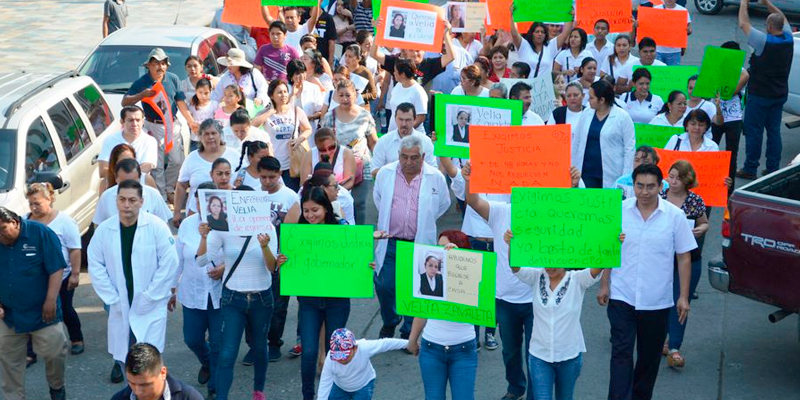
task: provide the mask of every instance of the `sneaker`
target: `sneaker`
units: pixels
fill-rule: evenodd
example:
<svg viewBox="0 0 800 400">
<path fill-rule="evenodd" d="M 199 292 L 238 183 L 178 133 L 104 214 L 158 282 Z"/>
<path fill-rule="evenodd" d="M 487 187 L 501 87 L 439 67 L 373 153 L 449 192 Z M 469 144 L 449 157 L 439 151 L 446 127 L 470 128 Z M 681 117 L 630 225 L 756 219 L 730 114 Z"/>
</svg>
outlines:
<svg viewBox="0 0 800 400">
<path fill-rule="evenodd" d="M 699 295 L 696 291 L 692 293 L 691 298 L 692 300 L 696 300 L 699 299 Z"/>
<path fill-rule="evenodd" d="M 516 395 L 509 392 L 508 392 L 500 399 L 503 400 L 520 400 L 524 399 L 524 395 Z"/>
<path fill-rule="evenodd" d="M 66 396 L 65 387 L 60 388 L 62 389 L 55 390 L 51 388 L 49 391 L 51 400 L 66 400 Z"/>
<path fill-rule="evenodd" d="M 27 356 L 26 359 L 26 368 L 28 368 L 34 364 L 37 363 L 37 357 L 35 356 Z"/>
<path fill-rule="evenodd" d="M 379 339 L 386 338 L 393 338 L 394 336 L 395 331 L 395 327 L 393 327 L 383 326 L 380 330 L 379 335 Z"/>
<path fill-rule="evenodd" d="M 299 343 L 298 342 L 289 352 L 289 354 L 295 357 L 298 357 L 302 355 L 302 345 Z"/>
<path fill-rule="evenodd" d="M 736 177 L 749 180 L 753 180 L 757 178 L 756 174 L 748 172 L 742 169 L 743 170 L 738 170 L 736 173 Z"/>
<path fill-rule="evenodd" d="M 83 342 L 76 342 L 71 344 L 71 354 L 73 355 L 77 355 L 82 354 L 85 350 L 85 348 Z"/>
<path fill-rule="evenodd" d="M 205 385 L 210 379 L 210 367 L 207 365 L 203 365 L 199 371 L 198 376 L 198 383 L 201 385 Z"/>
<path fill-rule="evenodd" d="M 270 346 L 269 345 L 268 356 L 269 362 L 276 362 L 280 360 L 282 356 L 280 349 L 280 347 Z"/>
<path fill-rule="evenodd" d="M 498 349 L 499 345 L 494 335 L 492 334 L 487 333 L 485 336 L 485 346 L 487 350 L 493 350 Z"/>
<path fill-rule="evenodd" d="M 121 368 L 119 364 L 115 362 L 112 368 L 110 376 L 110 379 L 112 383 L 120 383 L 123 381 L 123 377 Z"/>
<path fill-rule="evenodd" d="M 261 391 L 254 391 L 252 396 L 252 400 L 266 400 L 265 394 Z"/>
<path fill-rule="evenodd" d="M 247 354 L 243 357 L 242 361 L 242 365 L 246 366 L 250 366 L 254 365 L 254 355 L 252 349 L 250 349 Z"/>
</svg>

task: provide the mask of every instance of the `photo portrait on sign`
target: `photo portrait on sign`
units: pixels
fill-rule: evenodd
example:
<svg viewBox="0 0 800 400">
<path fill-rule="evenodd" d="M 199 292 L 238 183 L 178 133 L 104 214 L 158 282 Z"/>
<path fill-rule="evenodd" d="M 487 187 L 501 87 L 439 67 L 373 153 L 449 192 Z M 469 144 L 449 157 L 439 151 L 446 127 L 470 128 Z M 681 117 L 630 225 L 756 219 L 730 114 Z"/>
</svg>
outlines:
<svg viewBox="0 0 800 400">
<path fill-rule="evenodd" d="M 401 39 L 405 37 L 406 19 L 405 13 L 398 11 L 394 11 L 390 14 L 391 16 L 391 23 L 389 29 L 389 37 L 397 38 Z"/>
<path fill-rule="evenodd" d="M 454 32 L 458 32 L 457 29 L 461 29 L 465 28 L 466 8 L 466 3 L 452 2 L 447 2 L 447 12 L 446 17 L 448 21 L 449 21 Z"/>
<path fill-rule="evenodd" d="M 201 198 L 201 217 L 209 226 L 212 230 L 221 231 L 229 231 L 228 216 L 228 200 L 226 192 L 203 191 Z"/>
<path fill-rule="evenodd" d="M 455 114 L 456 120 L 453 126 L 453 133 L 452 138 L 453 144 L 469 144 L 469 125 L 471 117 L 470 109 L 462 109 L 457 111 L 456 116 Z"/>
<path fill-rule="evenodd" d="M 413 293 L 414 297 L 437 300 L 446 300 L 446 271 L 445 264 L 446 257 L 445 252 L 442 248 L 426 247 L 415 248 L 414 263 L 413 267 L 415 272 L 413 286 L 414 290 Z"/>
<path fill-rule="evenodd" d="M 511 125 L 511 117 L 512 111 L 505 109 L 495 109 L 483 107 L 455 104 L 447 105 L 445 118 L 448 122 L 446 128 L 445 137 L 447 145 L 469 147 L 469 129 L 470 125 L 483 125 L 496 126 Z"/>
<path fill-rule="evenodd" d="M 423 10 L 410 9 L 406 9 L 395 7 L 388 7 L 386 26 L 384 33 L 384 38 L 388 40 L 427 45 L 434 45 L 437 28 L 437 20 L 438 16 L 436 12 Z"/>
</svg>

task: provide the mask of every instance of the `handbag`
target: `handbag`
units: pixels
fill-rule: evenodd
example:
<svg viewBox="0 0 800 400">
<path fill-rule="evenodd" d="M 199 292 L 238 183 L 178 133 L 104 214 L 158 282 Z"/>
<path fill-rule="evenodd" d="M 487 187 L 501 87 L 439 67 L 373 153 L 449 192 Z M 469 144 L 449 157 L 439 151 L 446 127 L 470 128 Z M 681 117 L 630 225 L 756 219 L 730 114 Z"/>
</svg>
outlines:
<svg viewBox="0 0 800 400">
<path fill-rule="evenodd" d="M 305 155 L 311 150 L 307 141 L 303 141 L 297 146 L 291 149 L 290 160 L 290 168 L 289 170 L 291 178 L 299 178 L 301 173 L 302 163 Z M 295 116 L 294 118 L 295 124 L 293 136 L 295 140 L 298 136 L 298 126 L 296 112 L 297 108 L 295 105 L 294 110 Z"/>
<path fill-rule="evenodd" d="M 354 156 L 356 163 L 356 168 L 354 180 L 354 186 L 359 185 L 364 179 L 364 162 L 362 158 L 359 154 L 354 151 Z M 334 135 L 336 135 L 336 121 L 335 108 L 332 111 L 332 116 Z M 361 140 L 357 138 L 351 142 L 345 145 L 352 150 L 355 145 Z"/>
<path fill-rule="evenodd" d="M 237 258 L 232 266 L 230 271 L 223 282 L 223 287 L 225 287 L 240 263 L 253 236 L 248 236 L 245 241 L 241 250 Z"/>
</svg>

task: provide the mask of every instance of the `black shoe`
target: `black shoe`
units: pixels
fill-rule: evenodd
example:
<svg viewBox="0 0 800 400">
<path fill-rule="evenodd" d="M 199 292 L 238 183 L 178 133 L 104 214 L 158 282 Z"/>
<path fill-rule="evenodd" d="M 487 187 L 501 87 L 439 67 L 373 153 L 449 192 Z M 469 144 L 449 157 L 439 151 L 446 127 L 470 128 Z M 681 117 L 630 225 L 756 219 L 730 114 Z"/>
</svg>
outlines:
<svg viewBox="0 0 800 400">
<path fill-rule="evenodd" d="M 243 357 L 242 361 L 242 365 L 246 366 L 250 366 L 254 365 L 254 355 L 252 349 L 250 349 L 247 354 Z"/>
<path fill-rule="evenodd" d="M 508 392 L 500 399 L 503 400 L 522 400 L 524 397 L 524 395 L 516 395 L 509 392 Z"/>
<path fill-rule="evenodd" d="M 55 390 L 51 388 L 49 391 L 51 400 L 66 400 L 66 394 L 65 387 L 60 388 L 62 389 Z"/>
<path fill-rule="evenodd" d="M 26 368 L 30 368 L 29 367 L 37 362 L 37 358 L 34 354 L 34 356 L 27 356 L 26 361 Z"/>
<path fill-rule="evenodd" d="M 112 383 L 120 383 L 123 381 L 123 377 L 121 368 L 119 364 L 115 362 L 113 367 L 112 368 L 110 376 L 110 379 Z"/>
<path fill-rule="evenodd" d="M 207 396 L 206 395 L 206 400 L 216 400 L 216 392 L 211 390 L 209 390 Z"/>
<path fill-rule="evenodd" d="M 748 172 L 742 169 L 743 170 L 738 170 L 736 173 L 736 177 L 749 180 L 754 180 L 757 178 L 756 174 Z"/>
<path fill-rule="evenodd" d="M 71 349 L 71 354 L 73 355 L 77 355 L 82 354 L 85 350 L 84 344 L 80 343 L 82 344 L 72 344 Z"/>
<path fill-rule="evenodd" d="M 380 331 L 379 335 L 379 339 L 386 338 L 393 338 L 394 336 L 395 331 L 395 327 L 393 327 L 383 326 Z"/>
<path fill-rule="evenodd" d="M 280 347 L 270 346 L 269 345 L 268 356 L 269 362 L 276 362 L 280 360 L 282 356 L 280 349 Z"/>
<path fill-rule="evenodd" d="M 203 365 L 200 370 L 198 374 L 198 383 L 202 385 L 205 385 L 210 379 L 210 367 L 207 365 Z"/>
<path fill-rule="evenodd" d="M 410 336 L 410 333 L 402 332 L 400 334 L 400 338 L 403 339 L 408 340 Z"/>
</svg>

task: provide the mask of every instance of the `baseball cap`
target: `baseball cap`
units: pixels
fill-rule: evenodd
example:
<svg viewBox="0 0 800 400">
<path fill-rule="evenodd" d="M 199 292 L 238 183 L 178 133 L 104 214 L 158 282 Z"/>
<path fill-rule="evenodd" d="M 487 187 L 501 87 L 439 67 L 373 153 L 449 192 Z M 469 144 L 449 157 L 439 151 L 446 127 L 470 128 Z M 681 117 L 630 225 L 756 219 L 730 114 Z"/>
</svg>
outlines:
<svg viewBox="0 0 800 400">
<path fill-rule="evenodd" d="M 330 356 L 333 361 L 341 361 L 347 359 L 356 345 L 356 340 L 354 334 L 349 330 L 345 328 L 340 328 L 335 330 L 331 336 L 330 343 Z"/>
<path fill-rule="evenodd" d="M 157 59 L 155 60 L 160 61 L 167 60 L 168 64 L 169 63 L 169 59 L 165 52 L 162 48 L 155 48 L 150 51 L 148 58 L 143 64 L 147 64 L 151 59 Z"/>
</svg>

